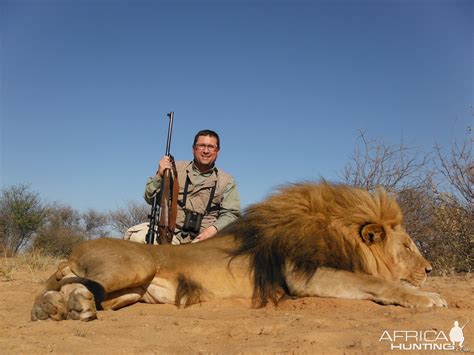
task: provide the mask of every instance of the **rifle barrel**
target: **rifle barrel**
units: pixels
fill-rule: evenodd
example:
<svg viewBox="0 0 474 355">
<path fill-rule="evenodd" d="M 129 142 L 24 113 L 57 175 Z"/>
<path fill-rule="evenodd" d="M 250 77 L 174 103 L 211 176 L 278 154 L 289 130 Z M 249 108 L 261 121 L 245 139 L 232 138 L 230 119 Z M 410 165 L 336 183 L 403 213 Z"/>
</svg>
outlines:
<svg viewBox="0 0 474 355">
<path fill-rule="evenodd" d="M 174 112 L 171 112 L 166 115 L 169 117 L 169 122 L 168 133 L 166 149 L 165 155 L 170 156 L 170 151 L 172 132 L 174 116 Z"/>
<path fill-rule="evenodd" d="M 168 168 L 165 172 L 164 178 L 161 183 L 161 187 L 159 192 L 154 196 L 150 215 L 148 216 L 150 220 L 149 223 L 149 228 L 146 236 L 146 240 L 147 244 L 154 244 L 156 235 L 157 234 L 155 228 L 158 224 L 161 214 L 165 212 L 162 210 L 161 205 L 163 198 L 161 197 L 169 198 L 169 196 L 163 195 L 163 186 L 164 180 L 170 179 L 170 172 Z M 169 119 L 168 133 L 166 146 L 166 150 L 165 154 L 170 157 L 170 150 L 172 133 L 172 129 L 174 116 L 174 112 L 169 112 L 167 115 Z M 168 225 L 167 218 L 166 220 L 166 225 Z"/>
</svg>

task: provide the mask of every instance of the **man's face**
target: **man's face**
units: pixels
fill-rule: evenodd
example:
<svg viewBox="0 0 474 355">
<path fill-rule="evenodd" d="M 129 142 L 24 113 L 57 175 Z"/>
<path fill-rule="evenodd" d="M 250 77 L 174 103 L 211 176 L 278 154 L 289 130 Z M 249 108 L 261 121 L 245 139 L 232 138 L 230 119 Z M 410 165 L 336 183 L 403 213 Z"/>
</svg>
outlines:
<svg viewBox="0 0 474 355">
<path fill-rule="evenodd" d="M 193 151 L 194 159 L 200 166 L 199 168 L 208 168 L 210 169 L 216 160 L 219 152 L 219 149 L 217 145 L 217 140 L 215 137 L 205 136 L 199 136 L 196 143 L 193 147 Z"/>
</svg>

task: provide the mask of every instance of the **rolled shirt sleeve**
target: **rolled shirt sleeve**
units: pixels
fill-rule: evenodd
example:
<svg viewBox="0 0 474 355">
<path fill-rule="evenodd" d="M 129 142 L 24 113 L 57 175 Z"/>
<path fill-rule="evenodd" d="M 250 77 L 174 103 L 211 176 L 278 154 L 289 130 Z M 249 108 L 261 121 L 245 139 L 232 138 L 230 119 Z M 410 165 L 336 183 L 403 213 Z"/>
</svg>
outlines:
<svg viewBox="0 0 474 355">
<path fill-rule="evenodd" d="M 144 194 L 144 198 L 147 203 L 151 205 L 152 205 L 154 197 L 159 190 L 161 186 L 161 177 L 158 175 L 156 175 L 152 177 L 149 177 L 146 183 Z"/>
<path fill-rule="evenodd" d="M 240 215 L 240 196 L 235 181 L 232 177 L 224 189 L 222 195 L 221 206 L 219 211 L 219 215 L 216 221 L 213 226 L 219 231 L 233 221 L 237 219 Z"/>
</svg>

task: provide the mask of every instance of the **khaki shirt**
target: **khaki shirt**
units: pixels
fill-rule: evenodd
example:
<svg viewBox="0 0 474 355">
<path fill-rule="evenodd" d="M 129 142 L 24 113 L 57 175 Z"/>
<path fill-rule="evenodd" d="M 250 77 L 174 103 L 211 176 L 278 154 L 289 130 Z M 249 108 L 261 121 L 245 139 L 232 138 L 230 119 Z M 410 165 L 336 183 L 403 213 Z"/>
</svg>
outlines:
<svg viewBox="0 0 474 355">
<path fill-rule="evenodd" d="M 184 221 L 185 215 L 183 208 L 179 205 L 183 200 L 185 183 L 187 178 L 189 178 L 188 190 L 185 209 L 187 209 L 204 215 L 200 230 L 202 232 L 206 228 L 213 225 L 218 231 L 236 219 L 240 214 L 240 196 L 237 189 L 236 183 L 232 176 L 222 170 L 215 167 L 209 171 L 202 173 L 197 169 L 192 161 L 176 161 L 176 165 L 179 183 L 178 208 L 175 235 L 172 242 L 176 244 L 186 243 L 191 241 L 190 237 L 183 238 L 181 235 L 181 229 Z M 152 204 L 154 197 L 161 187 L 161 177 L 157 175 L 148 178 L 145 189 L 144 197 L 148 204 Z M 217 187 L 211 204 L 210 211 L 206 212 L 206 208 L 208 204 L 212 190 L 217 181 Z"/>
</svg>

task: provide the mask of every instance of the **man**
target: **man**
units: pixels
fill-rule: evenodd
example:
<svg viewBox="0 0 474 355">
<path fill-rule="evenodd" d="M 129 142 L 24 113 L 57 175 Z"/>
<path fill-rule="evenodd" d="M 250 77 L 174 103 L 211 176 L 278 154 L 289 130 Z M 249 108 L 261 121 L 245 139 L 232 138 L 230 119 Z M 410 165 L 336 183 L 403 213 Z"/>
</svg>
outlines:
<svg viewBox="0 0 474 355">
<path fill-rule="evenodd" d="M 464 339 L 463 330 L 467 323 L 462 327 L 459 327 L 459 323 L 456 319 L 456 321 L 454 321 L 454 326 L 450 331 L 449 336 L 453 346 L 455 346 L 455 342 L 459 342 L 459 347 L 463 349 L 463 345 Z"/>
<path fill-rule="evenodd" d="M 235 181 L 232 176 L 215 166 L 216 160 L 220 151 L 220 140 L 218 134 L 211 130 L 201 130 L 196 135 L 192 146 L 194 161 L 176 161 L 179 186 L 178 209 L 175 234 L 172 240 L 172 244 L 177 244 L 201 241 L 213 237 L 220 230 L 238 217 L 240 213 L 240 198 Z M 160 161 L 158 170 L 155 176 L 149 178 L 146 184 L 144 197 L 148 204 L 152 204 L 153 198 L 160 188 L 162 178 L 166 169 L 172 169 L 172 164 L 168 156 L 164 156 Z"/>
</svg>

